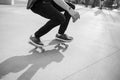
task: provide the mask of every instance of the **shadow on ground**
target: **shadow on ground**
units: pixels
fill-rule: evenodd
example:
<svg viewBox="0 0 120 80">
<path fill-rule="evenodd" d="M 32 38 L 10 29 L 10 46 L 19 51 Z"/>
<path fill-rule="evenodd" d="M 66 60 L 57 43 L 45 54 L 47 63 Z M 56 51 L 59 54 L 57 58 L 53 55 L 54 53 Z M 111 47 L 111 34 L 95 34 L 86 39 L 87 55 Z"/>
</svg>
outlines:
<svg viewBox="0 0 120 80">
<path fill-rule="evenodd" d="M 36 49 L 32 49 L 31 52 L 31 54 L 30 55 L 16 56 L 9 58 L 1 63 L 0 64 L 0 79 L 4 78 L 6 75 L 9 75 L 9 73 L 15 73 L 19 72 L 23 70 L 29 66 L 30 66 L 23 74 L 19 76 L 17 80 L 31 80 L 31 79 L 39 69 L 44 69 L 50 64 L 53 62 L 54 62 L 58 63 L 62 61 L 64 57 L 63 54 L 58 50 L 60 49 L 56 49 L 48 50 L 47 51 L 40 53 L 42 52 L 37 51 Z"/>
</svg>

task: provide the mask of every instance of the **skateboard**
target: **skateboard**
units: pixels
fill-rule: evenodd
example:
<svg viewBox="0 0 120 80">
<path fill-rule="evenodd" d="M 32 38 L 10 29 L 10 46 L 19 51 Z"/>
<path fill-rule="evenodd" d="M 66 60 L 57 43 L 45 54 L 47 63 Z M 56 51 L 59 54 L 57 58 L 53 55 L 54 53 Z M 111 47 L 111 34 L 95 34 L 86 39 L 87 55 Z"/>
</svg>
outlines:
<svg viewBox="0 0 120 80">
<path fill-rule="evenodd" d="M 42 51 L 40 52 L 45 52 L 47 47 L 53 46 L 54 48 L 59 50 L 61 47 L 65 49 L 69 48 L 68 47 L 68 44 L 66 44 L 72 41 L 73 40 L 69 41 L 65 41 L 58 39 L 54 39 L 50 40 L 46 40 L 42 41 L 44 45 L 38 45 L 31 41 L 29 41 L 29 45 L 30 44 L 36 48 L 33 49 L 40 49 Z"/>
</svg>

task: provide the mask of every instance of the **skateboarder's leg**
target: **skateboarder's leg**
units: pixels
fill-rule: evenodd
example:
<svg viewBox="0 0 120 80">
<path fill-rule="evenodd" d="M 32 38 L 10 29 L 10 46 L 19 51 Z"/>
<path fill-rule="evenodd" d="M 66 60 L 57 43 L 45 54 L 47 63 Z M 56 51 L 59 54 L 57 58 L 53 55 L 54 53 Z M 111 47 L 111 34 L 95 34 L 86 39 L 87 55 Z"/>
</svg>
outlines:
<svg viewBox="0 0 120 80">
<path fill-rule="evenodd" d="M 66 19 L 65 19 L 64 23 L 61 24 L 58 32 L 60 34 L 64 34 L 68 26 L 71 16 L 67 11 L 60 7 L 54 2 L 52 2 L 53 6 L 61 12 L 64 12 L 64 15 Z M 75 6 L 73 4 L 66 2 L 71 8 L 75 9 Z"/>
<path fill-rule="evenodd" d="M 58 34 L 66 36 L 64 37 L 62 37 L 63 39 L 66 37 L 66 40 L 72 40 L 73 38 L 65 34 L 65 32 L 67 29 L 71 16 L 67 11 L 60 7 L 54 2 L 52 2 L 53 6 L 61 12 L 64 12 L 64 15 L 66 19 L 65 19 L 64 23 L 61 24 L 57 35 L 56 34 L 56 37 L 60 37 L 61 39 L 61 37 L 62 36 L 58 36 Z M 75 6 L 73 4 L 66 2 L 71 8 L 75 9 Z"/>
<path fill-rule="evenodd" d="M 46 18 L 50 19 L 48 22 L 37 31 L 35 33 L 35 37 L 38 38 L 39 38 L 47 33 L 52 29 L 58 25 L 63 24 L 66 20 L 65 16 L 61 13 L 53 6 L 49 3 L 49 4 L 44 5 L 44 3 L 42 6 L 42 4 L 38 6 L 34 6 L 32 7 L 32 11 Z"/>
</svg>

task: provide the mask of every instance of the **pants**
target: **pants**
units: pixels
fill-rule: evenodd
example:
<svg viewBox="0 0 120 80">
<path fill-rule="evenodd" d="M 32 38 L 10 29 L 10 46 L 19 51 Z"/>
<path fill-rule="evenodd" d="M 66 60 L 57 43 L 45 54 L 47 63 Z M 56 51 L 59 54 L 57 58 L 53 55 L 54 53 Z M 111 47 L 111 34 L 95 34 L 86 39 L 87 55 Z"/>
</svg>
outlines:
<svg viewBox="0 0 120 80">
<path fill-rule="evenodd" d="M 48 21 L 48 22 L 37 31 L 35 33 L 35 37 L 38 38 L 39 38 L 47 33 L 55 27 L 59 25 L 60 25 L 60 27 L 58 33 L 60 34 L 64 34 L 67 28 L 69 21 L 71 17 L 71 16 L 67 11 L 60 7 L 54 2 L 53 1 L 51 2 L 43 2 L 39 4 L 38 3 L 34 5 L 31 9 L 34 13 L 39 14 L 39 15 L 51 20 Z M 71 8 L 75 9 L 75 6 L 73 4 L 69 3 L 67 3 Z M 64 14 L 60 13 L 63 11 L 64 11 Z"/>
</svg>

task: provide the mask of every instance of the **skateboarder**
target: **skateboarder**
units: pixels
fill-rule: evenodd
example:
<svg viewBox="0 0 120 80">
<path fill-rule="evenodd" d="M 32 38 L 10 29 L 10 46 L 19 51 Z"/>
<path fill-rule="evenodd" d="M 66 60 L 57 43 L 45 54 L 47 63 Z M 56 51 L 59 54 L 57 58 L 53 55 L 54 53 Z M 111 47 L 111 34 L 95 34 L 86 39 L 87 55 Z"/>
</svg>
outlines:
<svg viewBox="0 0 120 80">
<path fill-rule="evenodd" d="M 35 13 L 50 20 L 37 31 L 34 34 L 34 36 L 32 36 L 31 35 L 30 40 L 33 42 L 38 45 L 43 45 L 43 44 L 40 39 L 41 37 L 47 33 L 52 29 L 57 26 L 60 25 L 60 27 L 57 34 L 56 33 L 56 38 L 66 41 L 72 40 L 73 38 L 65 34 L 66 29 L 67 29 L 70 18 L 72 17 L 73 22 L 75 22 L 79 17 L 80 19 L 80 16 L 78 12 L 74 10 L 75 8 L 75 6 L 73 4 L 66 2 L 63 0 L 28 0 L 27 9 L 30 9 Z M 64 11 L 64 14 L 60 13 L 63 11 Z"/>
</svg>

